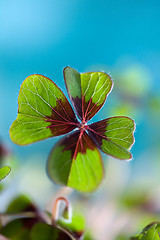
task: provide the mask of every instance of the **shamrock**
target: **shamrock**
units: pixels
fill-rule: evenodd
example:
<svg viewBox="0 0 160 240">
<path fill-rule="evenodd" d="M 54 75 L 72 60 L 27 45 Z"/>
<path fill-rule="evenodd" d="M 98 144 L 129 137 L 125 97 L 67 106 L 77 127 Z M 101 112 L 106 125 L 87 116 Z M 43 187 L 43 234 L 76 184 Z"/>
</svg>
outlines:
<svg viewBox="0 0 160 240">
<path fill-rule="evenodd" d="M 18 101 L 19 106 L 17 119 L 13 123 L 10 130 L 10 135 L 13 142 L 20 145 L 26 145 L 44 139 L 55 136 L 66 134 L 53 148 L 49 156 L 47 166 L 47 170 L 50 177 L 54 182 L 71 187 L 83 192 L 93 191 L 100 183 L 103 177 L 104 173 L 102 161 L 99 149 L 105 153 L 116 158 L 124 160 L 131 159 L 132 155 L 129 151 L 134 141 L 133 133 L 135 129 L 134 121 L 127 117 L 122 116 L 109 118 L 91 124 L 87 124 L 90 119 L 98 112 L 103 105 L 109 93 L 111 92 L 113 84 L 110 76 L 103 72 L 92 72 L 79 74 L 74 68 L 66 67 L 63 72 L 66 85 L 70 100 L 73 106 L 75 113 L 72 108 L 66 97 L 54 82 L 45 76 L 35 74 L 27 77 L 21 86 Z"/>
</svg>

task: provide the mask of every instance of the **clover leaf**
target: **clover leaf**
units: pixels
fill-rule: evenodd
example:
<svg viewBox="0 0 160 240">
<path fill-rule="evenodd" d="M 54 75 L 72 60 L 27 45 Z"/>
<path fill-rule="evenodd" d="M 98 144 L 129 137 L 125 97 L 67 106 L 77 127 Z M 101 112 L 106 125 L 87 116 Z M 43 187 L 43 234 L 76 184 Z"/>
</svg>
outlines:
<svg viewBox="0 0 160 240">
<path fill-rule="evenodd" d="M 36 74 L 27 77 L 21 86 L 18 101 L 19 106 L 17 119 L 13 123 L 10 130 L 10 136 L 13 142 L 20 145 L 26 145 L 47 138 L 67 134 L 53 148 L 48 158 L 47 169 L 49 175 L 52 180 L 58 184 L 69 186 L 83 192 L 89 192 L 94 190 L 100 183 L 104 174 L 103 165 L 99 149 L 105 153 L 121 160 L 127 160 L 133 158 L 129 150 L 134 142 L 133 133 L 135 129 L 134 121 L 129 118 L 124 116 L 108 118 L 92 124 L 87 123 L 100 109 L 103 105 L 109 93 L 111 92 L 113 84 L 110 76 L 103 72 L 92 72 L 79 74 L 74 68 L 66 67 L 63 72 L 66 86 L 73 109 L 65 96 L 55 83 L 47 77 Z"/>
</svg>

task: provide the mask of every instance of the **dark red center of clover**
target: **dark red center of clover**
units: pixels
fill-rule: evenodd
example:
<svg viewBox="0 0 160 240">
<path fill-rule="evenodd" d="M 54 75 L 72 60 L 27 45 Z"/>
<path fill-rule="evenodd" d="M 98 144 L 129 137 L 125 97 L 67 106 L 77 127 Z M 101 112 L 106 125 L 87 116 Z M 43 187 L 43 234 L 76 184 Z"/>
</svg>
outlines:
<svg viewBox="0 0 160 240">
<path fill-rule="evenodd" d="M 83 132 L 83 131 L 88 129 L 89 128 L 86 122 L 84 121 L 82 121 L 78 123 L 78 129 Z"/>
</svg>

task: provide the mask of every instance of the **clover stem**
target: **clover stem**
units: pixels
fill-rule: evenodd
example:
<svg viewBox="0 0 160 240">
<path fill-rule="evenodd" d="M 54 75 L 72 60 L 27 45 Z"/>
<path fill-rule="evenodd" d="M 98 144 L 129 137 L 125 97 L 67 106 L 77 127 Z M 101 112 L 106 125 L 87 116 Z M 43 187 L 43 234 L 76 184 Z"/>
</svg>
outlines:
<svg viewBox="0 0 160 240">
<path fill-rule="evenodd" d="M 52 225 L 56 225 L 57 220 L 59 219 L 60 205 L 59 206 L 60 202 L 60 201 L 64 201 L 66 205 L 65 207 L 65 211 L 70 212 L 69 209 L 70 211 L 70 204 L 68 200 L 64 197 L 61 197 L 57 198 L 53 206 L 52 215 Z M 69 217 L 70 219 L 70 216 Z"/>
</svg>

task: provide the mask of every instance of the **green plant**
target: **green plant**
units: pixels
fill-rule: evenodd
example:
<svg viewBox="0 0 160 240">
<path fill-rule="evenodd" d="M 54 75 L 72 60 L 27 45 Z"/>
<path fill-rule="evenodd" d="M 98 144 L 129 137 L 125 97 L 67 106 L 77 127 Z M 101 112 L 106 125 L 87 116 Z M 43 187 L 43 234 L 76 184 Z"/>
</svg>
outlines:
<svg viewBox="0 0 160 240">
<path fill-rule="evenodd" d="M 21 87 L 18 100 L 19 105 L 17 118 L 12 125 L 10 131 L 10 135 L 13 142 L 20 145 L 26 145 L 40 140 L 59 135 L 68 134 L 59 141 L 52 150 L 48 159 L 47 168 L 50 178 L 59 184 L 71 187 L 83 192 L 89 192 L 94 190 L 100 183 L 103 177 L 104 171 L 100 153 L 98 149 L 111 156 L 124 160 L 130 160 L 132 156 L 129 150 L 134 142 L 133 133 L 135 129 L 134 121 L 127 117 L 111 117 L 89 125 L 88 122 L 100 109 L 103 105 L 109 93 L 111 92 L 113 84 L 110 76 L 102 72 L 79 73 L 70 67 L 64 68 L 64 77 L 68 93 L 74 109 L 75 113 L 65 96 L 55 83 L 46 77 L 39 75 L 31 75 L 24 81 Z"/>
<path fill-rule="evenodd" d="M 7 237 L 7 239 L 16 240 L 67 240 L 71 239 L 75 240 L 79 240 L 83 238 L 85 240 L 92 240 L 89 234 L 85 233 L 84 228 L 85 230 L 85 221 L 83 215 L 75 213 L 72 209 L 70 204 L 66 198 L 62 197 L 57 198 L 54 204 L 53 211 L 52 213 L 46 212 L 42 212 L 38 209 L 36 205 L 31 202 L 29 198 L 24 195 L 20 195 L 11 202 L 7 208 L 6 213 L 2 215 L 8 216 L 15 215 L 14 219 L 12 219 L 3 226 L 0 227 L 0 232 L 1 236 Z M 65 204 L 65 208 L 61 212 L 62 208 L 60 204 L 63 201 Z"/>
<path fill-rule="evenodd" d="M 89 123 L 93 116 L 100 110 L 113 87 L 113 83 L 110 76 L 102 72 L 79 73 L 74 69 L 70 67 L 66 67 L 63 72 L 66 86 L 73 109 L 65 96 L 55 83 L 47 77 L 36 74 L 27 77 L 21 86 L 18 99 L 18 114 L 17 118 L 13 123 L 10 129 L 10 136 L 13 142 L 20 145 L 27 145 L 47 138 L 66 134 L 53 148 L 48 158 L 47 165 L 47 170 L 50 177 L 55 183 L 71 187 L 82 192 L 90 192 L 96 189 L 101 182 L 104 174 L 103 164 L 99 150 L 113 157 L 123 160 L 129 160 L 133 158 L 129 151 L 134 142 L 134 136 L 135 124 L 133 120 L 124 116 L 111 117 L 94 123 Z M 87 240 L 93 240 L 93 238 L 85 229 L 85 221 L 83 215 L 72 210 L 69 201 L 64 197 L 60 197 L 56 199 L 52 212 L 43 212 L 25 196 L 20 196 L 11 202 L 6 211 L 1 217 L 13 215 L 15 219 L 10 218 L 9 222 L 5 224 L 1 223 L 0 232 L 1 236 L 6 237 L 12 240 L 50 240 L 69 239 L 78 240 L 82 239 Z M 143 230 L 141 234 L 130 239 L 145 240 L 158 239 L 159 229 L 158 223 L 154 223 Z M 60 204 L 63 201 L 66 207 L 62 208 Z M 158 238 L 153 238 L 154 234 Z M 123 233 L 121 237 L 123 240 Z"/>
<path fill-rule="evenodd" d="M 9 166 L 2 166 L 3 164 L 2 165 L 3 160 L 8 153 L 7 150 L 1 142 L 0 145 L 0 181 L 1 181 L 10 173 L 11 169 Z"/>
<path fill-rule="evenodd" d="M 0 182 L 2 180 L 10 173 L 11 169 L 9 166 L 5 166 L 1 168 L 0 169 Z"/>
<path fill-rule="evenodd" d="M 151 223 L 144 228 L 141 233 L 141 234 L 135 236 L 130 238 L 130 240 L 159 240 L 160 238 L 160 222 L 154 222 L 152 223 Z"/>
</svg>

